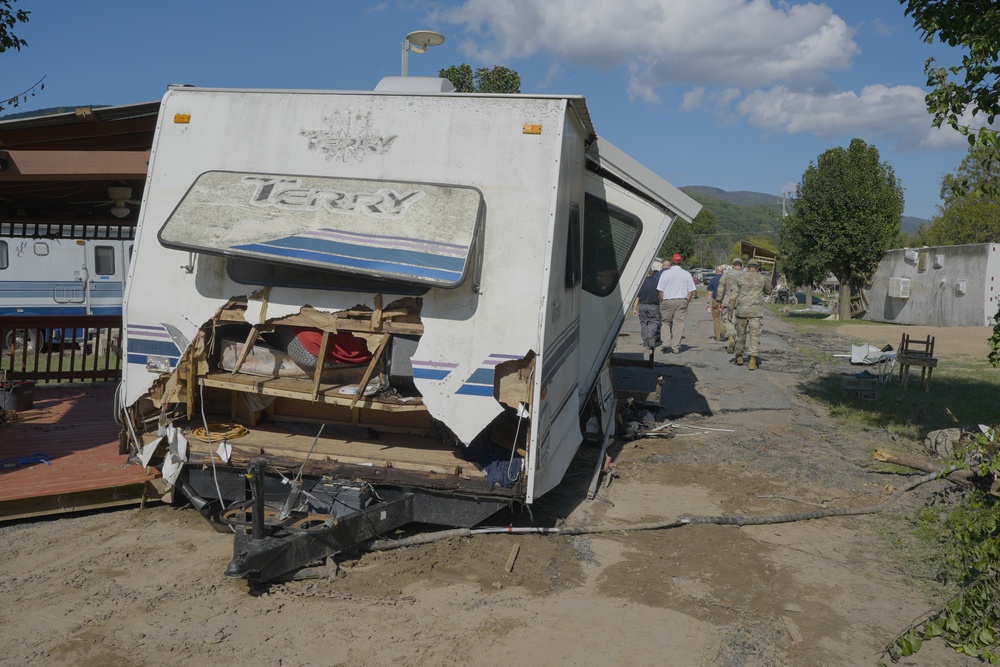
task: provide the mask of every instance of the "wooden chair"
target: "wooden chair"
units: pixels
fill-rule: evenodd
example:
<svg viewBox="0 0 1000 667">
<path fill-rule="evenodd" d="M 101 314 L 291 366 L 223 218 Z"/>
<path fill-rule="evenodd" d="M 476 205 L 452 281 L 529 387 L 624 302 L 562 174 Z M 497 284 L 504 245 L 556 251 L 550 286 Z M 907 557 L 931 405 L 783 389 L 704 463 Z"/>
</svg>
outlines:
<svg viewBox="0 0 1000 667">
<path fill-rule="evenodd" d="M 896 353 L 896 361 L 899 365 L 899 381 L 903 389 L 907 389 L 911 366 L 918 366 L 921 370 L 921 384 L 925 392 L 929 391 L 933 370 L 936 366 L 938 360 L 934 356 L 935 337 L 929 336 L 924 340 L 913 339 L 907 334 L 903 332 L 901 341 Z"/>
</svg>

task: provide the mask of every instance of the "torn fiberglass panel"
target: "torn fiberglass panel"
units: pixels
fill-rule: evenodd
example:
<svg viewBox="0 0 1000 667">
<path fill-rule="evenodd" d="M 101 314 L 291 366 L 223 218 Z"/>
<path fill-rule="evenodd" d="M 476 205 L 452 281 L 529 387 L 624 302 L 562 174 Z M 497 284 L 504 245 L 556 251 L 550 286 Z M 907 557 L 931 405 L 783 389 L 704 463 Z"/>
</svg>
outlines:
<svg viewBox="0 0 1000 667">
<path fill-rule="evenodd" d="M 466 276 L 480 218 L 482 199 L 480 191 L 469 187 L 406 182 L 213 171 L 201 173 L 159 232 L 159 240 L 164 247 L 319 269 L 381 279 L 447 288 L 459 286 Z"/>
</svg>

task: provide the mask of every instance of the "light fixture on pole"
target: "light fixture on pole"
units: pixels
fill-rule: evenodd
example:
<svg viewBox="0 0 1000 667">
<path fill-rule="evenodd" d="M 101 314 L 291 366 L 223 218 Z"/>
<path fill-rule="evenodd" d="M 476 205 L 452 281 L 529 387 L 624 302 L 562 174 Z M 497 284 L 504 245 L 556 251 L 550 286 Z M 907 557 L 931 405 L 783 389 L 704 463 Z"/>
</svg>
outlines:
<svg viewBox="0 0 1000 667">
<path fill-rule="evenodd" d="M 408 33 L 402 44 L 402 76 L 407 76 L 408 63 L 407 62 L 407 54 L 411 51 L 415 53 L 421 54 L 425 52 L 427 48 L 442 44 L 445 40 L 444 36 L 436 32 L 423 30 Z"/>
</svg>

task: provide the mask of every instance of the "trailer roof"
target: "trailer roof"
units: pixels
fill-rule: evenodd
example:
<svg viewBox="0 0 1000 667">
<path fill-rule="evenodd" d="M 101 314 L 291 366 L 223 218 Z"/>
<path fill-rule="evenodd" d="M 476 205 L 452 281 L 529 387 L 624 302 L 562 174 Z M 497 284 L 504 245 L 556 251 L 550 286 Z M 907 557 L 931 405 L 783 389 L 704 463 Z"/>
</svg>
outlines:
<svg viewBox="0 0 1000 667">
<path fill-rule="evenodd" d="M 584 134 L 592 141 L 596 136 L 591 117 L 587 108 L 585 98 L 579 95 L 541 94 L 501 94 L 445 92 L 435 91 L 431 89 L 421 90 L 421 86 L 407 88 L 376 90 L 334 90 L 312 89 L 243 89 L 170 85 L 167 91 L 230 92 L 239 92 L 269 94 L 312 94 L 386 96 L 471 97 L 487 98 L 530 99 L 551 99 L 566 100 L 582 122 Z"/>
<path fill-rule="evenodd" d="M 691 222 L 701 209 L 701 204 L 601 137 L 595 140 L 588 152 L 588 158 L 602 169 L 609 171 L 622 181 L 650 199 L 675 212 L 684 220 Z"/>
</svg>

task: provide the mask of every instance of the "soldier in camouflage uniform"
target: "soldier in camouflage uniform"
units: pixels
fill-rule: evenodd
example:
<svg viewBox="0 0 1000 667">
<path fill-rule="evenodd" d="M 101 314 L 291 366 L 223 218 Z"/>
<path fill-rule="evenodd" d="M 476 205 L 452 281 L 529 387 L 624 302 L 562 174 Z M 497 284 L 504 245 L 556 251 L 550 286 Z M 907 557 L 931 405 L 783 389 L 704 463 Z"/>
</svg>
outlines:
<svg viewBox="0 0 1000 667">
<path fill-rule="evenodd" d="M 748 271 L 737 278 L 735 287 L 727 292 L 726 301 L 735 318 L 735 347 L 737 365 L 744 365 L 744 349 L 749 357 L 748 368 L 755 371 L 758 366 L 759 338 L 762 330 L 763 308 L 767 296 L 773 291 L 769 278 L 759 273 L 759 262 L 752 258 L 748 263 Z"/>
<path fill-rule="evenodd" d="M 726 306 L 727 302 L 726 294 L 731 294 L 735 287 L 736 279 L 743 274 L 743 260 L 738 257 L 732 260 L 732 268 L 725 272 L 720 282 L 715 295 L 722 313 L 721 317 L 727 340 L 727 352 L 731 355 L 734 351 L 736 336 L 732 310 Z"/>
</svg>

